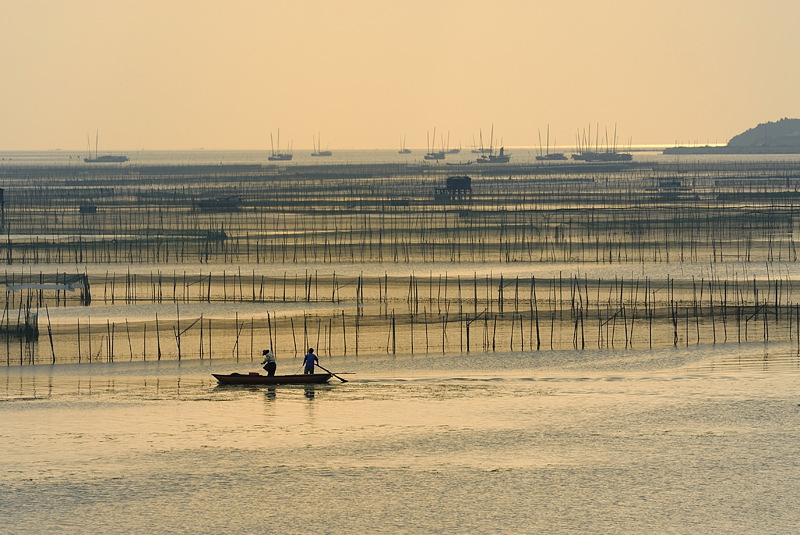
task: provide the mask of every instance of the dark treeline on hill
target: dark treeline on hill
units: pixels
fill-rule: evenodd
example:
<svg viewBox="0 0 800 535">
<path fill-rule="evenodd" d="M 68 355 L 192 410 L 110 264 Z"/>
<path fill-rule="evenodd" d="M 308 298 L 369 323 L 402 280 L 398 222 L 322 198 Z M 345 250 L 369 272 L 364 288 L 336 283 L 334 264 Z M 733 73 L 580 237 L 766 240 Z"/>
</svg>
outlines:
<svg viewBox="0 0 800 535">
<path fill-rule="evenodd" d="M 728 143 L 727 147 L 748 147 L 752 148 L 759 147 L 784 147 L 800 149 L 800 119 L 791 119 L 785 118 L 775 122 L 763 123 L 740 134 L 733 137 Z"/>
<path fill-rule="evenodd" d="M 779 154 L 783 153 L 788 154 L 800 153 L 800 119 L 783 118 L 775 122 L 762 123 L 731 138 L 726 146 L 722 147 L 705 146 L 701 147 L 675 147 L 666 149 L 663 154 Z"/>
</svg>

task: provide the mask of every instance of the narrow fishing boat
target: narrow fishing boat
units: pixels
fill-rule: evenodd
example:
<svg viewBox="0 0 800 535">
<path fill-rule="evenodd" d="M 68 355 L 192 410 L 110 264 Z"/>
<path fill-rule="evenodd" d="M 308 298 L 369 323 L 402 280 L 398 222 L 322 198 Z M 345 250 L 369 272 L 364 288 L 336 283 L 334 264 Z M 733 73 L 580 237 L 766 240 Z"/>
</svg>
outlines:
<svg viewBox="0 0 800 535">
<path fill-rule="evenodd" d="M 218 381 L 222 385 L 273 385 L 296 384 L 318 384 L 327 383 L 334 374 L 329 373 L 296 375 L 282 375 L 268 376 L 253 372 L 246 374 L 234 373 L 230 374 L 212 374 Z"/>
</svg>

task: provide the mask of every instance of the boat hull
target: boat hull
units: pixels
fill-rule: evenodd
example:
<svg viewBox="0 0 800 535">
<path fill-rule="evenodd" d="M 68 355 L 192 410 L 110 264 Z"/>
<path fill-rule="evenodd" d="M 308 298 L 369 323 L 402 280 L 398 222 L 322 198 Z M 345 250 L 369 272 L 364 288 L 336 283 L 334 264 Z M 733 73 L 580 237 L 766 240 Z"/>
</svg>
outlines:
<svg viewBox="0 0 800 535">
<path fill-rule="evenodd" d="M 119 163 L 126 162 L 130 159 L 126 156 L 122 155 L 106 155 L 93 158 L 84 158 L 84 163 Z"/>
<path fill-rule="evenodd" d="M 327 373 L 321 374 L 295 375 L 282 375 L 270 376 L 258 374 L 242 374 L 235 373 L 231 374 L 212 374 L 218 381 L 222 385 L 273 385 L 296 384 L 321 384 L 329 381 L 332 375 Z"/>
</svg>

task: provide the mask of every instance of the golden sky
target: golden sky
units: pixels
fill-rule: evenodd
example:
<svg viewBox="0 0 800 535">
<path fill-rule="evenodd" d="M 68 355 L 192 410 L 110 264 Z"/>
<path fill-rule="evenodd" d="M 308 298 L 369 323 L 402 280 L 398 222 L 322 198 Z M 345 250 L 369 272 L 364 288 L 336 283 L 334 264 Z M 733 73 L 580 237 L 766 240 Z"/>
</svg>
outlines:
<svg viewBox="0 0 800 535">
<path fill-rule="evenodd" d="M 761 122 L 800 117 L 800 70 L 798 66 L 800 6 L 799 0 L 544 0 L 408 0 L 403 2 L 374 0 L 0 0 L 0 150 L 86 149 L 87 138 L 99 130 L 101 150 L 270 149 L 270 135 L 280 128 L 282 145 L 291 141 L 295 150 L 312 148 L 312 137 L 320 133 L 324 149 L 398 148 L 404 134 L 408 147 L 426 147 L 426 136 L 437 128 L 437 143 L 449 132 L 450 146 L 469 146 L 494 125 L 495 137 L 508 146 L 536 146 L 549 125 L 551 143 L 574 146 L 577 132 L 598 127 L 612 136 L 616 124 L 619 144 L 725 143 L 732 136 Z"/>
</svg>

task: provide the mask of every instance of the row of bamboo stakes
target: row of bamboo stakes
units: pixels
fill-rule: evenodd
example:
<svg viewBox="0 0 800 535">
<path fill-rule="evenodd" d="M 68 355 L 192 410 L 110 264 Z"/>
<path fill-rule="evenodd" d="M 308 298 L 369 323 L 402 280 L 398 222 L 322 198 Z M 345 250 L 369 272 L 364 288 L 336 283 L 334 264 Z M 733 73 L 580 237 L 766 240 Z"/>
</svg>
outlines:
<svg viewBox="0 0 800 535">
<path fill-rule="evenodd" d="M 692 343 L 797 339 L 797 301 L 789 273 L 758 279 L 724 270 L 747 269 L 737 262 L 780 263 L 797 261 L 794 227 L 800 192 L 800 164 L 794 162 L 678 163 L 671 165 L 570 166 L 513 166 L 477 171 L 470 195 L 443 201 L 433 193 L 443 185 L 448 170 L 389 166 L 261 168 L 257 166 L 66 168 L 0 166 L 5 203 L 0 256 L 8 266 L 6 285 L 43 264 L 75 265 L 77 274 L 92 264 L 109 264 L 105 275 L 92 266 L 93 308 L 102 317 L 104 307 L 131 307 L 124 325 L 106 318 L 78 323 L 51 323 L 50 308 L 79 305 L 77 295 L 33 289 L 7 293 L 4 312 L 6 363 L 134 359 L 234 356 L 247 359 L 264 344 L 293 355 L 312 345 L 330 354 L 496 351 L 525 351 L 596 348 L 667 347 Z M 469 262 L 511 265 L 515 262 L 564 262 L 572 265 L 634 263 L 643 266 L 708 262 L 711 275 L 697 279 L 551 277 L 491 275 L 347 275 L 300 268 L 295 263 L 332 265 L 336 263 L 436 263 L 437 268 Z M 47 344 L 13 334 L 12 322 L 33 314 L 47 321 Z M 247 318 L 214 319 L 212 305 L 251 303 L 264 310 Z M 197 200 L 233 196 L 242 199 L 236 210 L 212 211 L 198 209 Z M 171 318 L 143 317 L 137 305 L 173 303 Z M 210 312 L 188 320 L 179 313 L 184 303 L 206 303 Z M 303 317 L 272 307 L 276 303 L 302 303 Z M 139 264 L 122 275 L 113 269 L 120 264 Z M 166 266 L 164 270 L 142 272 L 146 264 Z M 184 273 L 165 269 L 169 265 L 189 266 Z M 80 212 L 79 205 L 92 204 L 97 212 Z"/>
<path fill-rule="evenodd" d="M 371 301 L 386 306 L 394 302 L 405 301 L 411 310 L 419 310 L 420 303 L 436 304 L 439 310 L 455 302 L 463 305 L 470 302 L 477 308 L 482 302 L 503 312 L 509 300 L 518 312 L 521 303 L 539 301 L 536 287 L 547 289 L 546 304 L 563 303 L 567 291 L 573 310 L 577 299 L 588 301 L 596 293 L 595 302 L 603 302 L 602 295 L 617 296 L 618 306 L 643 298 L 645 306 L 656 301 L 657 294 L 664 295 L 666 287 L 670 293 L 670 301 L 692 302 L 695 309 L 702 312 L 705 298 L 711 307 L 716 302 L 725 306 L 749 306 L 757 303 L 760 295 L 774 295 L 775 307 L 792 302 L 795 283 L 788 270 L 772 269 L 766 264 L 765 275 L 729 273 L 727 269 L 715 269 L 712 263 L 707 276 L 679 278 L 667 276 L 660 286 L 650 277 L 627 279 L 620 277 L 590 279 L 588 275 L 558 273 L 558 277 L 527 276 L 486 273 L 466 275 L 429 271 L 425 273 L 366 275 L 362 270 L 357 275 L 306 269 L 302 272 L 273 269 L 267 274 L 239 269 L 219 272 L 155 271 L 136 273 L 128 269 L 122 273 L 111 271 L 95 276 L 12 272 L 5 270 L 1 284 L 8 286 L 35 283 L 47 285 L 44 280 L 92 280 L 92 302 L 103 305 L 163 303 L 291 303 L 306 302 L 355 303 L 361 305 Z M 11 296 L 18 296 L 28 309 L 45 305 L 68 306 L 85 302 L 86 287 L 77 287 L 72 290 L 47 288 L 32 288 L 18 292 L 7 292 L 6 311 Z"/>
<path fill-rule="evenodd" d="M 776 165 L 662 168 L 633 167 L 612 172 L 480 177 L 473 181 L 473 192 L 466 201 L 438 203 L 433 193 L 443 180 L 442 175 L 393 176 L 331 180 L 290 176 L 259 175 L 214 169 L 185 184 L 160 175 L 144 181 L 141 174 L 118 174 L 86 182 L 74 177 L 7 178 L 7 213 L 0 253 L 8 265 L 52 263 L 165 263 L 418 262 L 528 262 L 653 262 L 794 261 L 797 257 L 794 229 L 797 203 L 800 198 L 800 171 L 790 163 Z M 232 194 L 241 198 L 241 208 L 227 211 L 198 211 L 196 200 Z M 84 203 L 96 203 L 97 213 L 83 214 L 76 208 Z M 659 184 L 665 179 L 685 185 L 676 190 Z"/>
<path fill-rule="evenodd" d="M 331 274 L 308 273 L 306 278 L 270 278 L 275 296 L 279 283 L 293 288 L 279 299 L 253 299 L 257 277 L 250 277 L 250 291 L 244 294 L 242 279 L 234 276 L 231 285 L 241 289 L 228 300 L 218 286 L 214 293 L 220 299 L 211 303 L 255 303 L 267 310 L 276 303 L 304 303 L 302 317 L 273 311 L 247 318 L 216 319 L 203 315 L 188 320 L 181 316 L 181 303 L 210 303 L 205 289 L 190 299 L 192 288 L 201 286 L 202 275 L 196 280 L 175 276 L 169 278 L 171 293 L 163 291 L 165 276 L 160 277 L 161 290 L 133 299 L 135 292 L 128 287 L 124 300 L 114 297 L 113 276 L 93 301 L 101 315 L 104 306 L 128 306 L 134 320 L 125 319 L 123 341 L 127 341 L 127 352 L 116 347 L 124 325 L 110 320 L 52 324 L 46 299 L 35 304 L 46 312 L 49 353 L 46 357 L 42 342 L 18 337 L 20 350 L 12 349 L 14 336 L 6 334 L 6 364 L 114 361 L 123 353 L 130 359 L 212 358 L 215 352 L 229 358 L 252 360 L 264 345 L 297 357 L 311 344 L 324 355 L 355 355 L 378 352 L 411 354 L 516 351 L 652 348 L 697 344 L 800 339 L 800 305 L 794 298 L 791 278 L 747 279 L 713 277 L 696 280 L 658 279 L 591 279 L 574 275 L 547 278 L 491 276 L 460 277 L 447 275 L 355 277 L 348 281 Z M 175 317 L 143 319 L 136 305 L 166 302 L 175 304 Z M 327 302 L 335 304 L 334 309 L 319 311 L 316 307 Z M 7 325 L 11 316 L 8 304 L 4 316 Z M 35 301 L 31 291 L 25 301 Z"/>
</svg>

